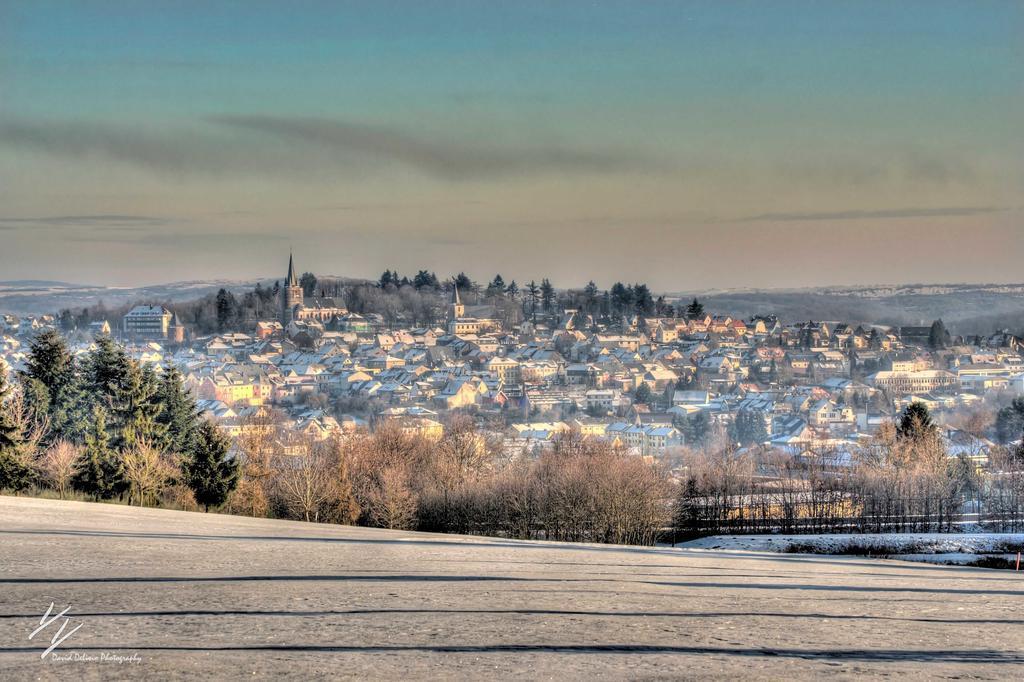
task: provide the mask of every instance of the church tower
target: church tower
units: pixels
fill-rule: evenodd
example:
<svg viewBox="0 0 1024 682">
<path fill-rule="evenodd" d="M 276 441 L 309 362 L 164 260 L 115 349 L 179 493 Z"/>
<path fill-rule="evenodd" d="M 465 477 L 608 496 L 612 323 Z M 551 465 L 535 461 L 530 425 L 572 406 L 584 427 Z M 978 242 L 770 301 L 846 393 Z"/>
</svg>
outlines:
<svg viewBox="0 0 1024 682">
<path fill-rule="evenodd" d="M 292 321 L 295 307 L 304 305 L 304 296 L 302 287 L 299 284 L 295 273 L 292 255 L 290 253 L 288 271 L 286 282 L 281 294 L 282 298 L 281 321 L 282 326 L 286 327 Z"/>
<path fill-rule="evenodd" d="M 458 289 L 457 284 L 453 283 L 452 296 L 448 315 L 449 319 L 449 322 L 465 317 L 465 308 L 462 302 Z"/>
</svg>

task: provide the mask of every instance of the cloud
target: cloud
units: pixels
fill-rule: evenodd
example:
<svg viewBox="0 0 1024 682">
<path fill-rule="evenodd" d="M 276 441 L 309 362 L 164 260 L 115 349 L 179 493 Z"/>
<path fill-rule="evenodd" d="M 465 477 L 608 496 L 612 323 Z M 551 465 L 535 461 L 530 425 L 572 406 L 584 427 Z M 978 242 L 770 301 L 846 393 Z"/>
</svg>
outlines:
<svg viewBox="0 0 1024 682">
<path fill-rule="evenodd" d="M 917 208 L 878 210 L 853 210 L 834 212 L 811 212 L 767 213 L 738 219 L 731 222 L 771 222 L 804 221 L 854 220 L 865 219 L 898 219 L 920 217 L 957 217 L 979 215 L 1007 211 L 1006 207 L 980 206 L 972 207 Z"/>
<path fill-rule="evenodd" d="M 9 230 L 25 228 L 34 226 L 45 227 L 79 227 L 100 230 L 134 230 L 165 225 L 176 221 L 163 217 L 116 214 L 101 214 L 97 215 L 68 215 L 33 217 L 0 217 L 0 228 Z"/>
<path fill-rule="evenodd" d="M 632 153 L 579 149 L 555 145 L 543 146 L 506 147 L 439 139 L 386 127 L 317 118 L 262 116 L 215 116 L 212 121 L 234 128 L 272 136 L 333 152 L 341 157 L 353 155 L 381 163 L 395 163 L 413 168 L 426 174 L 451 179 L 467 179 L 481 176 L 508 175 L 542 172 L 608 172 L 656 165 L 650 160 Z"/>
<path fill-rule="evenodd" d="M 0 121 L 0 145 L 64 157 L 101 156 L 161 173 L 235 173 L 283 176 L 294 174 L 351 173 L 398 166 L 447 181 L 551 173 L 611 173 L 630 170 L 658 170 L 665 164 L 637 151 L 582 148 L 555 144 L 498 145 L 461 139 L 444 139 L 431 135 L 394 128 L 320 118 L 244 115 L 211 117 L 190 128 L 164 129 L 79 122 Z"/>
</svg>

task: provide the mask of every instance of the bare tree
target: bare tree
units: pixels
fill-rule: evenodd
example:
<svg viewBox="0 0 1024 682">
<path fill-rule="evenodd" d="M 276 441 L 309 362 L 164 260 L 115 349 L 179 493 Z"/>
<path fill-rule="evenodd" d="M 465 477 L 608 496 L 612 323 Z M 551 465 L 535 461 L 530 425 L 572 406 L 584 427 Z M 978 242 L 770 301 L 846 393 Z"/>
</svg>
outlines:
<svg viewBox="0 0 1024 682">
<path fill-rule="evenodd" d="M 52 444 L 36 462 L 43 479 L 58 493 L 60 499 L 64 499 L 71 486 L 71 482 L 76 470 L 76 466 L 81 454 L 81 449 L 69 441 L 62 439 Z"/>
<path fill-rule="evenodd" d="M 172 481 L 178 469 L 172 457 L 164 453 L 157 447 L 144 440 L 140 440 L 122 454 L 125 477 L 129 484 L 129 504 L 135 503 L 142 506 L 155 502 L 157 497 Z"/>
</svg>

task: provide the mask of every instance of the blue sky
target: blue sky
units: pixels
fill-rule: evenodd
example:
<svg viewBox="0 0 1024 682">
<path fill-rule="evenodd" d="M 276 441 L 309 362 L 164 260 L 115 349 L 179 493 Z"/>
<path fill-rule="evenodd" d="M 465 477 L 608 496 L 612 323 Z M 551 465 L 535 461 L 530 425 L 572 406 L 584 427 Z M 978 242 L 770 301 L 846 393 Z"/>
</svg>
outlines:
<svg viewBox="0 0 1024 682">
<path fill-rule="evenodd" d="M 8 245 L 0 255 L 5 278 L 36 276 L 126 284 L 221 275 L 243 277 L 274 274 L 289 243 L 309 270 L 371 276 L 383 269 L 471 270 L 476 277 L 552 278 L 559 285 L 641 279 L 664 289 L 915 281 L 1020 280 L 1024 150 L 1019 121 L 1024 120 L 1024 4 L 1017 2 L 394 2 L 0 2 L 0 235 Z M 978 242 L 968 263 L 958 246 L 966 237 Z"/>
</svg>

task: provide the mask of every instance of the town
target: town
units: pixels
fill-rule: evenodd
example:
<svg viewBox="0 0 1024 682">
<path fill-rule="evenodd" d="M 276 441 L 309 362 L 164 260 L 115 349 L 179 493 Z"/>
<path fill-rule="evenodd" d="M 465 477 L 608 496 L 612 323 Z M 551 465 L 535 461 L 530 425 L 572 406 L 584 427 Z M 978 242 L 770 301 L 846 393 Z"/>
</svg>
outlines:
<svg viewBox="0 0 1024 682">
<path fill-rule="evenodd" d="M 833 321 L 782 322 L 769 314 L 745 320 L 713 315 L 696 300 L 671 303 L 631 301 L 613 317 L 601 313 L 600 291 L 569 292 L 573 308 L 557 306 L 555 291 L 518 294 L 515 282 L 504 288 L 500 276 L 483 293 L 470 281 L 434 284 L 445 301 L 442 322 L 414 327 L 405 316 L 350 312 L 341 300 L 315 295 L 307 272 L 302 283 L 290 259 L 283 287 L 266 302 L 278 318 L 250 321 L 244 330 L 200 335 L 162 304 L 133 306 L 122 318 L 93 321 L 83 328 L 65 328 L 77 352 L 84 352 L 95 334 L 116 335 L 138 361 L 160 368 L 176 364 L 203 411 L 237 437 L 251 416 L 274 407 L 294 431 L 323 439 L 389 421 L 405 431 L 433 438 L 442 435 L 447 414 L 470 414 L 480 427 L 493 431 L 509 454 L 545 448 L 558 433 L 572 430 L 607 441 L 639 456 L 670 460 L 682 447 L 703 448 L 717 437 L 741 447 L 773 447 L 802 458 L 825 452 L 835 457 L 864 441 L 911 403 L 923 403 L 939 421 L 951 451 L 984 464 L 996 432 L 979 427 L 980 413 L 998 410 L 1000 396 L 1024 395 L 1024 341 L 1005 330 L 986 337 L 952 338 L 939 320 L 929 327 L 889 327 Z M 12 370 L 20 369 L 30 340 L 42 327 L 62 325 L 54 315 L 23 319 L 7 316 L 0 321 L 0 358 Z M 393 285 L 388 272 L 379 288 L 403 289 L 396 273 Z M 1003 433 L 1004 443 L 1019 438 L 1018 433 Z"/>
</svg>

